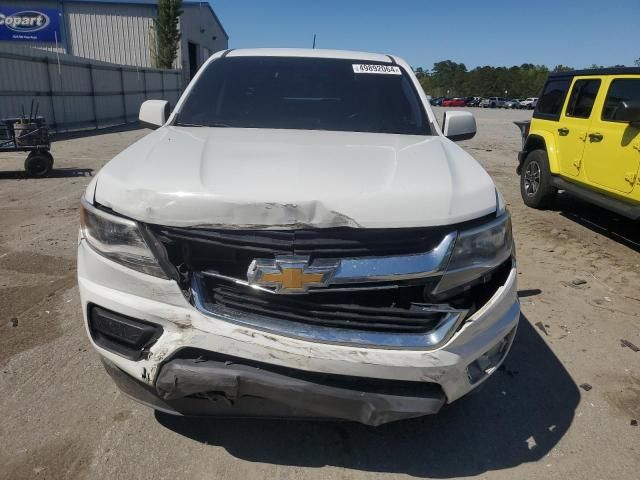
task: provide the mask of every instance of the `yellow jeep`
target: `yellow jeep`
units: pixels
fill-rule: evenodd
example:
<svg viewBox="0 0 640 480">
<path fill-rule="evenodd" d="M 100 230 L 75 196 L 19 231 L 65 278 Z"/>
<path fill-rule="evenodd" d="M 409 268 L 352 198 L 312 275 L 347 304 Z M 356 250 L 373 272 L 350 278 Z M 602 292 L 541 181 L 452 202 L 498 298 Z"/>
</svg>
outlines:
<svg viewBox="0 0 640 480">
<path fill-rule="evenodd" d="M 564 190 L 585 200 L 635 220 L 640 219 L 640 68 L 610 68 L 604 69 L 551 73 L 545 84 L 530 122 L 516 122 L 523 133 L 523 149 L 518 155 L 521 192 L 525 204 L 534 208 L 544 208 L 550 204 L 558 190 Z"/>
</svg>

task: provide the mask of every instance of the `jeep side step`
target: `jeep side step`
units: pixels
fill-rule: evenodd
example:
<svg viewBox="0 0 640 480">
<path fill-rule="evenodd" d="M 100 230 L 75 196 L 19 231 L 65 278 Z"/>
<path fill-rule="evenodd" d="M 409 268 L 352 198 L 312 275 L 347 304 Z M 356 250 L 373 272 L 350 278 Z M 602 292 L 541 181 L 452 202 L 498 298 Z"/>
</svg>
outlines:
<svg viewBox="0 0 640 480">
<path fill-rule="evenodd" d="M 560 190 L 564 190 L 583 200 L 614 212 L 620 215 L 628 218 L 632 220 L 636 220 L 640 219 L 640 203 L 633 203 L 620 200 L 594 191 L 566 180 L 558 176 L 552 176 L 552 184 Z"/>
</svg>

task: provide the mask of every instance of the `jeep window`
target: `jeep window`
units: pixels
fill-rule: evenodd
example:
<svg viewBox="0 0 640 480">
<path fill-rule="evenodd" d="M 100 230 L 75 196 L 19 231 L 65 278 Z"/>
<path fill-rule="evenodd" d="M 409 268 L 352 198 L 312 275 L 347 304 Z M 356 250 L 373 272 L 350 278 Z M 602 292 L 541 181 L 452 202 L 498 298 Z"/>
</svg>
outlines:
<svg viewBox="0 0 640 480">
<path fill-rule="evenodd" d="M 569 79 L 563 78 L 565 79 L 554 79 L 547 81 L 543 89 L 543 91 L 537 103 L 536 109 L 534 113 L 534 117 L 547 119 L 558 120 L 570 83 Z"/>
<path fill-rule="evenodd" d="M 601 79 L 585 79 L 583 80 L 577 80 L 574 84 L 565 113 L 569 117 L 574 117 L 586 119 L 590 117 L 593 106 L 601 83 Z"/>
<path fill-rule="evenodd" d="M 618 115 L 622 102 L 640 102 L 640 79 L 617 79 L 612 81 L 611 85 L 607 94 L 604 105 L 602 115 L 602 120 L 615 122 L 624 120 L 618 119 Z"/>
<path fill-rule="evenodd" d="M 226 57 L 211 62 L 197 80 L 177 116 L 177 125 L 223 127 L 319 130 L 366 132 L 419 135 L 431 135 L 430 127 L 419 96 L 407 72 L 393 64 L 359 60 L 283 57 Z"/>
</svg>

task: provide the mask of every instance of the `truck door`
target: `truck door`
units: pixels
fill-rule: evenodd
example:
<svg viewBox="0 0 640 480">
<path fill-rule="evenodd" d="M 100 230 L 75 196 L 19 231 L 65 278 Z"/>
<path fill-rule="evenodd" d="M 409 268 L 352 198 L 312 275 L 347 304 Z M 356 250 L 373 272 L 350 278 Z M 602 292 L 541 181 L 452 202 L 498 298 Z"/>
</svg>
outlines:
<svg viewBox="0 0 640 480">
<path fill-rule="evenodd" d="M 640 165 L 640 129 L 638 125 L 632 125 L 619 119 L 618 115 L 622 102 L 640 102 L 640 75 L 625 76 L 611 79 L 601 110 L 591 124 L 587 134 L 584 156 L 584 164 L 587 177 L 590 183 L 604 187 L 609 190 L 620 193 L 630 193 L 633 189 L 637 178 Z"/>
<path fill-rule="evenodd" d="M 558 156 L 561 174 L 573 177 L 578 177 L 582 168 L 582 160 L 589 127 L 592 121 L 592 113 L 598 92 L 602 83 L 602 79 L 597 77 L 590 77 L 584 78 L 576 77 L 573 82 L 568 102 L 559 120 L 556 133 Z"/>
</svg>

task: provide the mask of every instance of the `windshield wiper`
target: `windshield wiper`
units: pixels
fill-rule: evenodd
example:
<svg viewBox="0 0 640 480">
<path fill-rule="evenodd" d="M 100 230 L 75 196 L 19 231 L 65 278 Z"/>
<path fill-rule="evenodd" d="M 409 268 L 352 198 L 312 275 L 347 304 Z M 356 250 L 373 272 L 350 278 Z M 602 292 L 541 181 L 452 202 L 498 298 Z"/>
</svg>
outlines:
<svg viewBox="0 0 640 480">
<path fill-rule="evenodd" d="M 191 123 L 180 122 L 175 125 L 177 126 L 196 127 L 206 127 L 210 125 Z"/>
<path fill-rule="evenodd" d="M 177 126 L 199 127 L 216 127 L 231 128 L 232 126 L 228 124 L 219 122 L 214 122 L 206 124 L 190 123 L 183 122 L 179 122 L 178 121 Z"/>
</svg>

